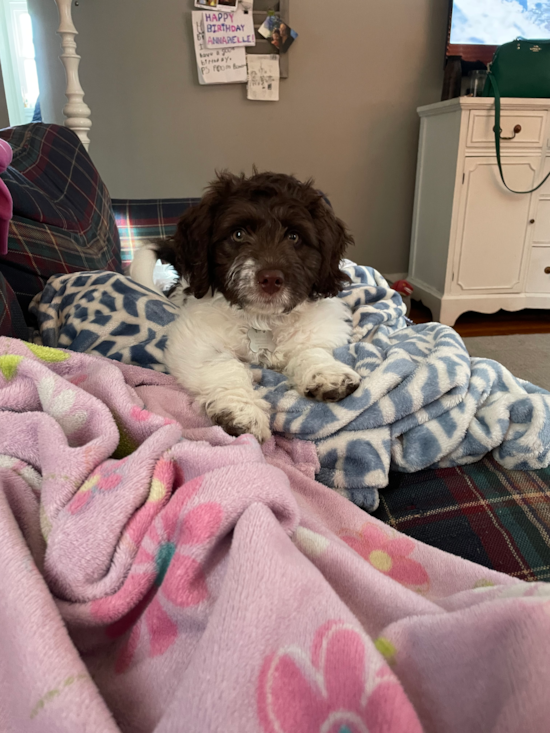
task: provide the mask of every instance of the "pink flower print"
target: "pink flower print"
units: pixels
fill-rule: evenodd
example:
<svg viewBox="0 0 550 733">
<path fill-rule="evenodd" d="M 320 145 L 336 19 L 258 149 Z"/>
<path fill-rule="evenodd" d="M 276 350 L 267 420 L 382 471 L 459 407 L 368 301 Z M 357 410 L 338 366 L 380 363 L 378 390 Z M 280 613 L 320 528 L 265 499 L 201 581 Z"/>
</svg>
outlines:
<svg viewBox="0 0 550 733">
<path fill-rule="evenodd" d="M 287 647 L 267 658 L 260 674 L 258 690 L 258 714 L 264 730 L 268 733 L 366 733 L 403 733 L 420 733 L 421 727 L 414 711 L 402 688 L 372 646 L 369 654 L 364 636 L 352 626 L 343 622 L 329 622 L 318 629 L 314 639 L 311 657 L 299 647 Z"/>
<path fill-rule="evenodd" d="M 153 415 L 152 413 L 145 409 L 140 408 L 135 405 L 130 409 L 130 414 L 133 419 L 139 422 L 144 422 L 149 420 Z"/>
<path fill-rule="evenodd" d="M 78 386 L 84 382 L 88 379 L 88 375 L 83 373 L 80 373 L 68 379 L 68 381 L 72 383 L 73 385 Z"/>
<path fill-rule="evenodd" d="M 180 487 L 184 482 L 183 472 L 174 461 L 161 457 L 157 463 L 154 470 L 148 497 L 145 503 L 131 518 L 126 527 L 125 533 L 135 546 L 138 547 L 154 519 L 169 499 L 175 485 Z"/>
<path fill-rule="evenodd" d="M 366 523 L 359 532 L 340 536 L 344 541 L 375 568 L 400 583 L 414 590 L 425 592 L 429 587 L 429 576 L 422 565 L 409 557 L 415 547 L 414 541 L 402 535 L 389 535 L 373 523 Z"/>
<path fill-rule="evenodd" d="M 130 409 L 130 414 L 133 419 L 138 422 L 146 422 L 155 417 L 159 418 L 160 416 L 156 415 L 145 409 L 140 408 L 135 405 Z M 163 425 L 170 425 L 175 424 L 178 422 L 175 420 L 167 417 L 163 419 Z"/>
<path fill-rule="evenodd" d="M 125 583 L 118 593 L 92 603 L 92 614 L 103 621 L 119 616 L 105 631 L 110 638 L 118 638 L 131 629 L 129 637 L 118 653 L 115 668 L 116 673 L 123 673 L 128 669 L 140 646 L 145 656 L 155 657 L 164 654 L 178 636 L 178 609 L 192 608 L 208 598 L 208 590 L 203 570 L 199 562 L 187 554 L 185 550 L 209 542 L 218 532 L 223 514 L 221 506 L 213 502 L 203 503 L 186 512 L 184 507 L 196 493 L 203 481 L 200 477 L 180 488 L 162 512 L 158 515 L 144 538 Z"/>
<path fill-rule="evenodd" d="M 116 470 L 125 463 L 127 459 L 118 460 L 110 459 L 102 463 L 82 485 L 71 501 L 68 507 L 70 513 L 74 515 L 90 502 L 93 496 L 99 491 L 109 491 L 117 487 L 122 480 L 122 476 Z"/>
</svg>

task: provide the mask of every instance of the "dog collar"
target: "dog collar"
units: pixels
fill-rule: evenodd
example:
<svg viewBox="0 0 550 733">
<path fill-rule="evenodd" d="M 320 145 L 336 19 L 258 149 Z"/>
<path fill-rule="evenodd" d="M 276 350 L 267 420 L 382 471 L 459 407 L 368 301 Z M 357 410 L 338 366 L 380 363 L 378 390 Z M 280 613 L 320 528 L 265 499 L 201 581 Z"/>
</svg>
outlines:
<svg viewBox="0 0 550 733">
<path fill-rule="evenodd" d="M 273 352 L 275 349 L 275 340 L 274 342 L 272 331 L 268 330 L 261 330 L 253 328 L 248 329 L 248 336 L 250 343 L 250 348 L 253 353 L 257 353 L 261 351 L 266 351 Z"/>
</svg>

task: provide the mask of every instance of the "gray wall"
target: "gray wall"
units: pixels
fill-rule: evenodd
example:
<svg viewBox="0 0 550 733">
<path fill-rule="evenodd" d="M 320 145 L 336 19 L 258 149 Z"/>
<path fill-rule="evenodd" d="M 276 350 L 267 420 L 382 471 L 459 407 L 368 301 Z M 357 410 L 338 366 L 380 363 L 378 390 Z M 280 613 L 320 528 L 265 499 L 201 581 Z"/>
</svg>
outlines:
<svg viewBox="0 0 550 733">
<path fill-rule="evenodd" d="M 407 270 L 418 134 L 417 106 L 440 99 L 448 0 L 291 0 L 291 23 L 300 35 L 290 51 L 290 79 L 281 81 L 281 102 L 247 102 L 244 85 L 205 87 L 198 86 L 190 25 L 191 0 L 81 0 L 73 12 L 81 61 L 80 74 L 86 100 L 92 109 L 91 154 L 113 197 L 174 197 L 199 195 L 217 168 L 250 172 L 252 165 L 308 177 L 313 176 L 355 234 L 357 246 L 350 256 L 388 273 Z M 61 122 L 65 82 L 55 30 L 58 15 L 53 0 L 28 0 L 35 17 L 35 35 L 45 118 Z"/>
</svg>

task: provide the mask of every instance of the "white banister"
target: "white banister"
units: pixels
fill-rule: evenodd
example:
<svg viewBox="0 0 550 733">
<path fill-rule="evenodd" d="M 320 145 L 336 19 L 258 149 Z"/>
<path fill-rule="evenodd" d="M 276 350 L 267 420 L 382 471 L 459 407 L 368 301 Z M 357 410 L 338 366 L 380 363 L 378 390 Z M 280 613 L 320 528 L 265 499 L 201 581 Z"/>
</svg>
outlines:
<svg viewBox="0 0 550 733">
<path fill-rule="evenodd" d="M 66 118 L 65 125 L 76 132 L 87 150 L 90 143 L 88 133 L 92 124 L 90 119 L 91 111 L 87 104 L 83 101 L 84 93 L 79 80 L 78 68 L 81 57 L 76 53 L 76 46 L 75 37 L 78 33 L 72 21 L 71 6 L 73 0 L 55 0 L 60 14 L 60 25 L 57 32 L 61 35 L 63 51 L 61 58 L 64 65 L 67 79 L 66 94 L 68 101 L 64 107 L 63 112 Z"/>
</svg>

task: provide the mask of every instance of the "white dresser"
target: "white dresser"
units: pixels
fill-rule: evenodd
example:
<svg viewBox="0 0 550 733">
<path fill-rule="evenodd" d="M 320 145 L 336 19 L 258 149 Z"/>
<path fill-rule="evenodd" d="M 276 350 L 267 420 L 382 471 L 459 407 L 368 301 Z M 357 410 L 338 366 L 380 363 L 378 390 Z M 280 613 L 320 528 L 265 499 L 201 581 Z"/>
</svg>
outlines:
<svg viewBox="0 0 550 733">
<path fill-rule="evenodd" d="M 431 309 L 433 318 L 451 326 L 460 315 L 468 310 L 489 313 L 502 309 L 513 311 L 525 308 L 550 308 L 550 179 L 534 194 L 519 195 L 508 192 L 500 180 L 494 146 L 494 99 L 463 97 L 419 108 L 421 123 L 410 261 L 408 279 L 414 287 L 414 296 Z M 537 184 L 550 169 L 550 99 L 502 99 L 501 136 L 514 138 L 501 144 L 502 163 L 507 184 L 517 190 L 527 190 Z"/>
</svg>

